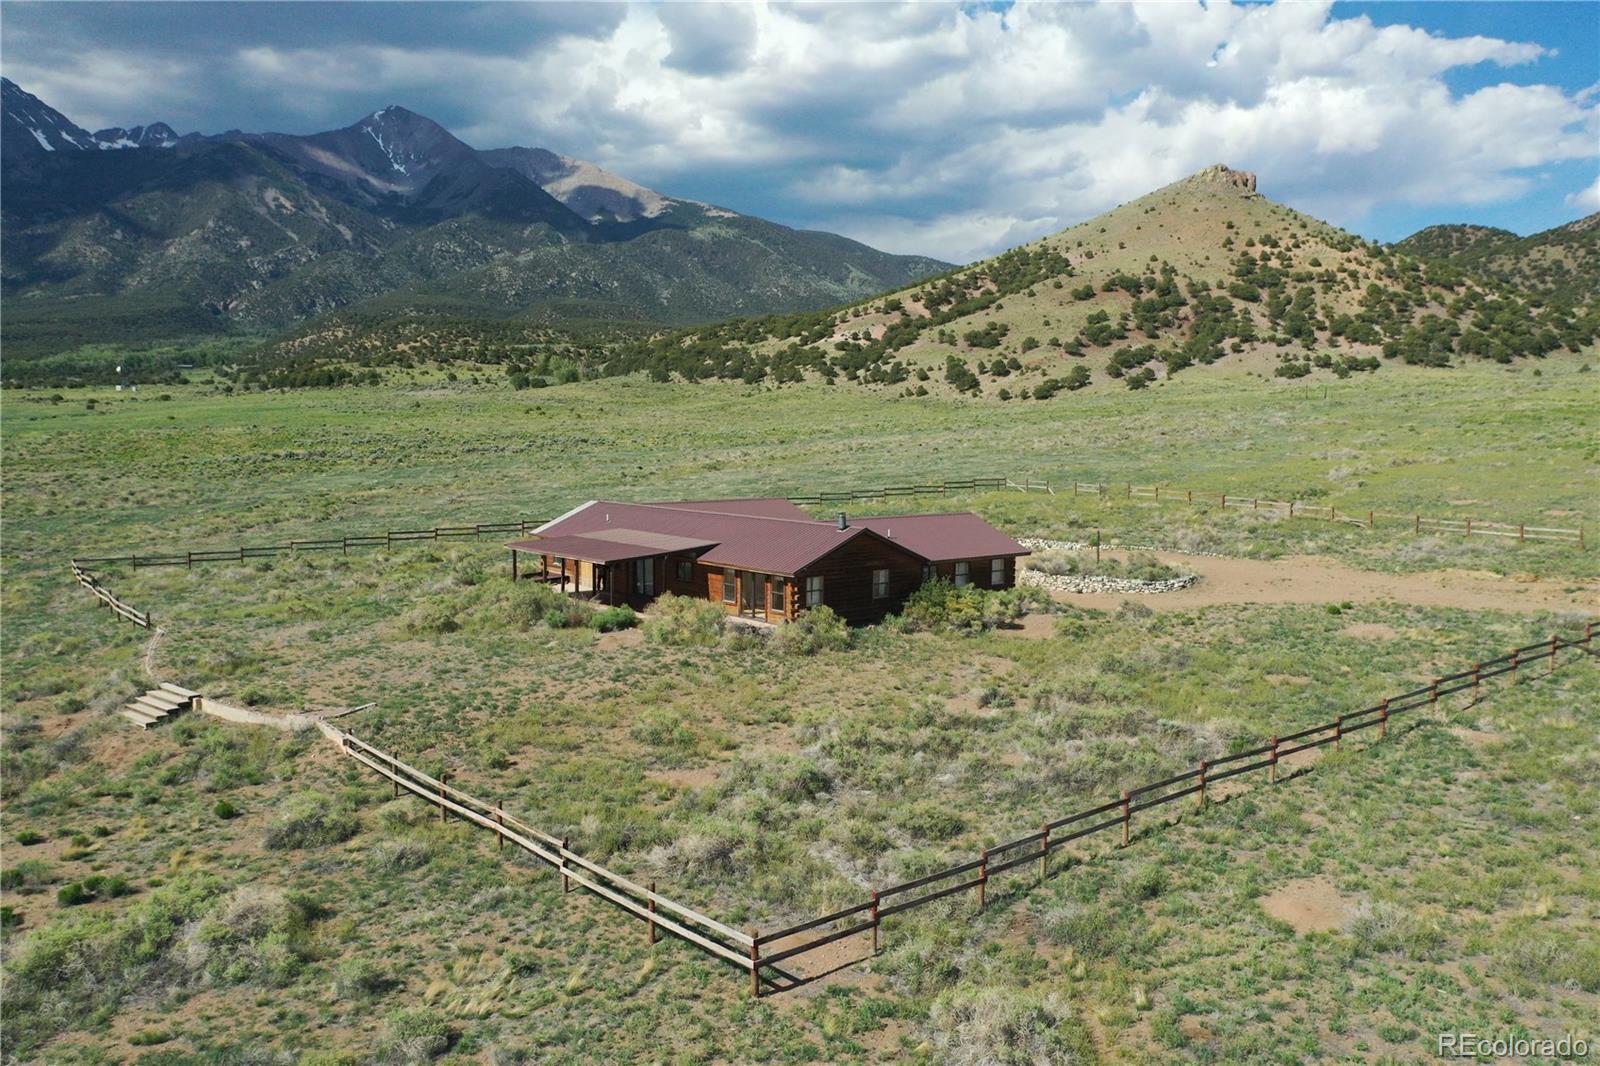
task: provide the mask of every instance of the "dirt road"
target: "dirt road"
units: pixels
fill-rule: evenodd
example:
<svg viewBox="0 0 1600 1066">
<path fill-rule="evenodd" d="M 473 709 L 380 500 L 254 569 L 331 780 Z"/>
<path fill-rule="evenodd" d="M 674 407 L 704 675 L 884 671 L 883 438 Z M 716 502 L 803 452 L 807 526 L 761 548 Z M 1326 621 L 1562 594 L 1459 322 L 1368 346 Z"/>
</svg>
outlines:
<svg viewBox="0 0 1600 1066">
<path fill-rule="evenodd" d="M 1291 556 L 1273 560 L 1228 559 L 1159 552 L 1156 556 L 1184 573 L 1198 573 L 1202 579 L 1187 590 L 1151 595 L 1051 592 L 1059 601 L 1087 607 L 1114 608 L 1130 598 L 1157 610 L 1178 610 L 1230 603 L 1364 603 L 1389 601 L 1420 606 L 1500 610 L 1527 613 L 1570 611 L 1600 616 L 1600 584 L 1569 579 L 1521 579 L 1477 571 L 1443 570 L 1410 574 L 1390 574 L 1358 569 L 1326 556 Z M 1106 557 L 1125 558 L 1125 552 L 1106 551 Z"/>
</svg>

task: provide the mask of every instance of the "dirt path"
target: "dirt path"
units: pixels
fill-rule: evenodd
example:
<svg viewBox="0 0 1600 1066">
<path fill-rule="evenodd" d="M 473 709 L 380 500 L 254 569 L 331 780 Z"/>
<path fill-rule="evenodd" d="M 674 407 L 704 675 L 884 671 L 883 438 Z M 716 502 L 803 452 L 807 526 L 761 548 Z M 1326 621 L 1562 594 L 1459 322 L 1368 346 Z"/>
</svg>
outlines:
<svg viewBox="0 0 1600 1066">
<path fill-rule="evenodd" d="M 1412 574 L 1390 574 L 1358 569 L 1326 556 L 1292 556 L 1274 560 L 1223 559 L 1158 551 L 1158 558 L 1186 573 L 1198 573 L 1203 579 L 1187 590 L 1151 595 L 1050 593 L 1059 601 L 1085 607 L 1114 608 L 1130 598 L 1157 610 L 1177 610 L 1231 603 L 1365 603 L 1390 601 L 1420 606 L 1500 610 L 1527 613 L 1562 610 L 1600 615 L 1600 585 L 1568 579 L 1525 580 L 1478 571 L 1444 570 Z M 1107 557 L 1126 558 L 1123 552 L 1106 551 Z"/>
</svg>

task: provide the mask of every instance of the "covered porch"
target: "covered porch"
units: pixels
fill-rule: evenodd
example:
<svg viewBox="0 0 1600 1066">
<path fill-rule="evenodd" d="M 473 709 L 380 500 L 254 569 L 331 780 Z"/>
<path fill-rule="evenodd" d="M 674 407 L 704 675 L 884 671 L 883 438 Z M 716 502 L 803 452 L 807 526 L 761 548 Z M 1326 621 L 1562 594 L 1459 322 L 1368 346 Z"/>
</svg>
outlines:
<svg viewBox="0 0 1600 1066">
<path fill-rule="evenodd" d="M 675 536 L 620 529 L 580 535 L 560 535 L 509 542 L 512 580 L 537 579 L 560 588 L 561 592 L 612 605 L 623 604 L 642 606 L 655 599 L 671 582 L 669 565 L 672 555 L 691 560 L 716 543 Z"/>
</svg>

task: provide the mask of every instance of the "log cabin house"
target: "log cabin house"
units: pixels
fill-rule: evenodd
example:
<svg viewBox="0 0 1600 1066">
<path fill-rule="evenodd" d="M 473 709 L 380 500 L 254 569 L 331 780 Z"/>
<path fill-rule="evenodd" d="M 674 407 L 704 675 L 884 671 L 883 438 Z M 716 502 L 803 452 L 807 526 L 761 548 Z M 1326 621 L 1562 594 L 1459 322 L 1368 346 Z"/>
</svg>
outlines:
<svg viewBox="0 0 1600 1066">
<path fill-rule="evenodd" d="M 1017 559 L 1029 551 L 972 513 L 943 513 L 818 520 L 784 498 L 756 498 L 638 504 L 592 500 L 539 527 L 529 539 L 510 542 L 513 578 L 534 576 L 600 602 L 641 607 L 664 592 L 707 599 L 740 616 L 773 622 L 793 619 L 802 609 L 825 604 L 853 625 L 874 622 L 899 609 L 918 586 L 935 576 L 984 588 L 1008 588 L 1015 584 Z"/>
</svg>

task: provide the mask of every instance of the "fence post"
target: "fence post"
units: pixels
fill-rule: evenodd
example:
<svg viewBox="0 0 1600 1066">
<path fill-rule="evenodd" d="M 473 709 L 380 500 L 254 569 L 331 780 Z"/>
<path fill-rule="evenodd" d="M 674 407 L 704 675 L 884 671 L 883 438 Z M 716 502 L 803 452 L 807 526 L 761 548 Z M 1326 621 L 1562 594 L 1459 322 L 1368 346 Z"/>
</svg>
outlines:
<svg viewBox="0 0 1600 1066">
<path fill-rule="evenodd" d="M 1130 831 L 1131 815 L 1130 794 L 1129 790 L 1125 789 L 1121 792 L 1122 808 L 1122 841 L 1124 848 L 1130 844 Z"/>
<path fill-rule="evenodd" d="M 759 930 L 753 927 L 747 930 L 751 938 L 750 955 L 751 990 L 752 998 L 758 999 L 760 995 L 759 974 L 760 961 L 759 956 Z"/>
<path fill-rule="evenodd" d="M 1270 740 L 1269 771 L 1269 783 L 1276 783 L 1277 779 L 1277 766 L 1279 758 L 1278 752 L 1279 742 L 1278 737 L 1274 735 Z"/>
<path fill-rule="evenodd" d="M 1585 550 L 1584 530 L 1582 525 L 1580 524 L 1578 531 L 1578 544 L 1581 550 Z"/>
<path fill-rule="evenodd" d="M 1288 503 L 1288 512 L 1287 517 L 1292 519 L 1294 516 L 1294 501 L 1291 499 Z"/>
<path fill-rule="evenodd" d="M 1418 513 L 1414 515 L 1414 534 L 1420 534 L 1420 514 Z"/>
<path fill-rule="evenodd" d="M 1431 683 L 1430 688 L 1430 706 L 1433 707 L 1437 705 L 1438 697 L 1438 692 L 1439 678 L 1434 678 Z"/>
<path fill-rule="evenodd" d="M 1199 761 L 1199 791 L 1197 795 L 1197 807 L 1203 810 L 1206 804 L 1207 761 L 1203 759 Z"/>
<path fill-rule="evenodd" d="M 347 555 L 348 553 L 348 534 L 342 536 L 341 540 L 342 546 L 342 554 Z"/>
<path fill-rule="evenodd" d="M 1465 535 L 1469 537 L 1472 535 L 1472 520 L 1467 517 L 1466 524 Z"/>
<path fill-rule="evenodd" d="M 569 847 L 570 835 L 563 835 L 561 842 L 560 864 L 563 892 L 565 893 L 570 891 L 570 883 L 567 874 L 567 862 L 566 853 Z"/>
<path fill-rule="evenodd" d="M 1479 689 L 1481 678 L 1481 663 L 1475 661 L 1473 669 L 1473 700 L 1475 704 L 1479 697 Z"/>
<path fill-rule="evenodd" d="M 185 557 L 186 555 L 186 569 L 192 570 L 192 550 L 186 550 Z"/>
<path fill-rule="evenodd" d="M 1186 490 L 1186 500 L 1189 504 L 1193 503 L 1193 490 Z"/>
<path fill-rule="evenodd" d="M 1043 835 L 1040 842 L 1039 861 L 1039 876 L 1042 881 L 1047 875 L 1047 870 L 1049 839 L 1049 823 L 1043 823 L 1041 827 Z"/>
<path fill-rule="evenodd" d="M 1338 715 L 1335 721 L 1335 733 L 1334 742 L 1336 751 L 1342 749 L 1342 741 L 1343 725 L 1344 715 Z"/>
<path fill-rule="evenodd" d="M 1127 494 L 1130 498 L 1133 494 L 1132 490 L 1133 486 L 1129 482 L 1127 488 Z"/>
<path fill-rule="evenodd" d="M 1380 739 L 1385 738 L 1387 731 L 1387 723 L 1389 719 L 1389 698 L 1385 697 L 1382 701 L 1380 713 Z"/>
<path fill-rule="evenodd" d="M 878 953 L 880 946 L 880 918 L 879 895 L 878 890 L 873 890 L 871 897 L 872 947 L 874 956 Z"/>
<path fill-rule="evenodd" d="M 977 889 L 978 908 L 980 912 L 984 909 L 986 885 L 988 878 L 988 870 L 989 848 L 982 848 L 980 859 L 979 878 Z"/>
<path fill-rule="evenodd" d="M 1225 509 L 1227 505 L 1227 494 L 1223 493 L 1221 496 L 1221 506 Z"/>
<path fill-rule="evenodd" d="M 1374 528 L 1375 525 L 1374 520 L 1374 515 L 1373 511 L 1369 510 L 1368 521 L 1368 525 L 1369 529 Z"/>
<path fill-rule="evenodd" d="M 1074 478 L 1072 486 L 1072 494 L 1074 498 L 1078 495 L 1078 487 L 1077 483 Z"/>
<path fill-rule="evenodd" d="M 1553 673 L 1556 667 L 1556 660 L 1558 648 L 1558 638 L 1556 634 L 1551 634 L 1551 649 L 1549 655 L 1550 663 L 1548 672 Z"/>
<path fill-rule="evenodd" d="M 1334 506 L 1330 505 L 1329 521 L 1332 522 L 1336 520 L 1336 510 Z"/>
<path fill-rule="evenodd" d="M 1159 501 L 1159 496 L 1160 488 L 1157 484 L 1154 488 L 1154 499 Z"/>
<path fill-rule="evenodd" d="M 1525 542 L 1525 523 L 1519 523 L 1519 530 L 1518 535 L 1520 544 Z"/>
<path fill-rule="evenodd" d="M 503 851 L 505 842 L 503 832 L 503 801 L 497 800 L 495 810 L 495 816 L 497 827 L 497 851 Z"/>
<path fill-rule="evenodd" d="M 441 816 L 441 824 L 446 822 L 448 813 L 445 804 L 446 800 L 445 791 L 445 783 L 447 780 L 447 774 L 443 772 L 440 773 L 439 797 Z"/>
<path fill-rule="evenodd" d="M 654 918 L 657 908 L 655 896 L 656 890 L 656 883 L 653 879 L 649 884 L 650 897 L 648 901 L 648 909 L 651 916 L 648 920 L 648 942 L 652 945 L 656 943 L 658 938 L 657 928 Z"/>
</svg>

